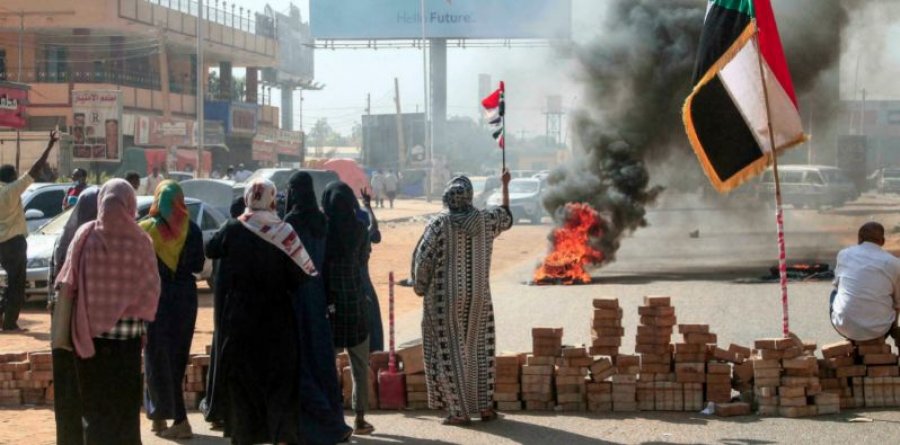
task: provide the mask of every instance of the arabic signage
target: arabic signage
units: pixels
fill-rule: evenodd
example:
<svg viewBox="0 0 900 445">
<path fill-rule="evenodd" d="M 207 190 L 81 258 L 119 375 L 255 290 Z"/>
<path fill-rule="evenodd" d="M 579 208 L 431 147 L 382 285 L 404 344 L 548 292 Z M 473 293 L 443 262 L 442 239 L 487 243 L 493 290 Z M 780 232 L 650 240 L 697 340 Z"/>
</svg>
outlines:
<svg viewBox="0 0 900 445">
<path fill-rule="evenodd" d="M 258 140 L 274 146 L 274 152 L 279 155 L 299 156 L 303 142 L 303 132 L 291 131 L 266 127 L 260 127 L 256 137 L 254 137 L 254 142 Z"/>
<path fill-rule="evenodd" d="M 257 104 L 236 103 L 232 103 L 229 118 L 229 133 L 235 135 L 252 135 L 257 132 L 258 108 Z"/>
<path fill-rule="evenodd" d="M 0 127 L 7 127 L 21 129 L 25 128 L 26 124 L 26 105 L 28 97 L 28 90 L 26 85 L 22 85 L 4 82 L 0 82 Z"/>
<path fill-rule="evenodd" d="M 120 162 L 122 154 L 122 132 L 120 128 L 120 123 L 122 119 L 122 98 L 121 91 L 109 90 L 76 90 L 72 92 L 73 123 L 71 131 L 73 138 L 73 160 L 82 161 Z"/>
<path fill-rule="evenodd" d="M 135 121 L 135 144 L 141 146 L 196 146 L 196 138 L 193 120 L 179 119 L 175 118 L 167 119 L 157 116 L 136 116 Z"/>
</svg>

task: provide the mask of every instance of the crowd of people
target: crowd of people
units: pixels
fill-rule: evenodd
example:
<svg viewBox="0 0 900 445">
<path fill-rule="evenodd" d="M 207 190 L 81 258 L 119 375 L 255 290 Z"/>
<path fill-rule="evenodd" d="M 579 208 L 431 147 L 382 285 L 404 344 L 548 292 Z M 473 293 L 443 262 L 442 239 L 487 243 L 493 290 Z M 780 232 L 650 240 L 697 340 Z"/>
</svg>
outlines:
<svg viewBox="0 0 900 445">
<path fill-rule="evenodd" d="M 205 418 L 237 444 L 268 443 L 334 444 L 375 431 L 365 416 L 369 403 L 369 353 L 384 348 L 378 301 L 367 267 L 372 245 L 382 239 L 368 190 L 356 192 L 341 181 L 330 182 L 319 201 L 310 174 L 298 171 L 289 179 L 286 214 L 276 211 L 276 186 L 265 179 L 253 180 L 232 206 L 231 217 L 204 246 L 201 230 L 191 221 L 180 184 L 167 179 L 157 183 L 149 215 L 138 222 L 135 178 L 110 180 L 99 186 L 76 185 L 79 191 L 64 202 L 73 208 L 55 251 L 55 294 L 50 306 L 57 438 L 59 444 L 140 444 L 140 414 L 142 405 L 156 435 L 175 440 L 193 437 L 182 391 L 198 310 L 196 277 L 207 258 L 213 260 L 214 332 L 207 391 L 201 407 Z M 513 224 L 508 206 L 482 211 L 472 206 L 472 184 L 464 176 L 452 179 L 443 197 L 446 210 L 430 223 L 415 250 L 412 270 L 416 293 L 425 297 L 423 326 L 430 405 L 448 410 L 447 424 L 465 424 L 473 412 L 485 420 L 495 419 L 490 393 L 494 340 L 488 273 L 493 239 Z M 0 167 L 0 239 L 0 261 L 7 272 L 14 268 L 4 249 L 14 250 L 12 239 L 24 240 L 25 231 L 19 196 L 45 161 L 58 137 L 52 132 L 46 151 L 22 179 L 8 166 Z M 352 426 L 346 423 L 335 358 L 341 351 L 348 354 L 352 378 Z"/>
</svg>

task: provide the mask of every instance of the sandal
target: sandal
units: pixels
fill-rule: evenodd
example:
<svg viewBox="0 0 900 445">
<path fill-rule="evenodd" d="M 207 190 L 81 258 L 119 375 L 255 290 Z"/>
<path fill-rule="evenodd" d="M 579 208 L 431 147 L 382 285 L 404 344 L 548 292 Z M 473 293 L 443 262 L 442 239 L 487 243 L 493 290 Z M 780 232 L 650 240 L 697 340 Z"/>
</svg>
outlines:
<svg viewBox="0 0 900 445">
<path fill-rule="evenodd" d="M 372 425 L 367 422 L 363 421 L 357 421 L 355 424 L 355 428 L 352 434 L 359 435 L 369 435 L 373 433 L 375 429 Z"/>
<path fill-rule="evenodd" d="M 483 422 L 487 422 L 496 420 L 499 418 L 498 414 L 495 410 L 491 409 L 489 409 L 481 411 L 481 421 Z"/>
<path fill-rule="evenodd" d="M 442 425 L 453 426 L 466 426 L 471 424 L 471 420 L 467 418 L 461 417 L 452 416 L 448 416 L 442 420 Z"/>
</svg>

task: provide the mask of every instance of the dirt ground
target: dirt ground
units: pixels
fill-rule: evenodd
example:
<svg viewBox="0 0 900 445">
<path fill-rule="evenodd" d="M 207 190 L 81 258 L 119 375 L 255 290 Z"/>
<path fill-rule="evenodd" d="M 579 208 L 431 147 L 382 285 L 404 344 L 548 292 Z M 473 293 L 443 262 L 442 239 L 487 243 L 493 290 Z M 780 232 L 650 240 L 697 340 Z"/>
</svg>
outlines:
<svg viewBox="0 0 900 445">
<path fill-rule="evenodd" d="M 386 330 L 388 322 L 388 273 L 394 271 L 397 282 L 409 277 L 410 264 L 412 252 L 426 224 L 424 217 L 411 220 L 383 223 L 381 227 L 383 242 L 374 246 L 370 266 L 370 273 L 381 303 L 382 318 Z M 516 226 L 496 241 L 492 270 L 498 273 L 528 258 L 538 259 L 546 247 L 545 241 L 549 226 L 523 225 Z M 0 334 L 0 353 L 48 349 L 49 337 L 49 315 L 40 301 L 27 303 L 20 318 L 20 325 L 30 330 L 23 334 Z M 212 294 L 204 283 L 198 283 L 200 288 L 198 316 L 191 353 L 204 353 L 206 346 L 210 344 L 213 332 Z M 421 310 L 421 299 L 414 294 L 411 288 L 397 285 L 395 289 L 395 313 L 398 318 L 406 313 Z M 397 213 L 404 212 L 412 213 L 410 209 L 396 209 Z M 388 213 L 390 210 L 379 210 L 378 213 Z"/>
</svg>

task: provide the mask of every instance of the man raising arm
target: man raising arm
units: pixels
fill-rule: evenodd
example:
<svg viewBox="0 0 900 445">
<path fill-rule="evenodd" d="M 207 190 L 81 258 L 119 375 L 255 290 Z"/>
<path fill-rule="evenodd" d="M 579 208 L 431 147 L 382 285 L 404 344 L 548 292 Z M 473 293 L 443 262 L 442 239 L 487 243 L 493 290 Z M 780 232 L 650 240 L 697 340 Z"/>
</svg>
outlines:
<svg viewBox="0 0 900 445">
<path fill-rule="evenodd" d="M 2 325 L 3 331 L 23 331 L 18 325 L 18 318 L 25 296 L 26 268 L 26 259 L 27 244 L 25 238 L 27 234 L 27 227 L 20 195 L 39 177 L 41 172 L 46 166 L 49 153 L 59 138 L 57 131 L 52 131 L 47 146 L 41 155 L 28 171 L 27 175 L 19 178 L 15 167 L 7 164 L 0 167 L 0 217 L 0 265 L 7 273 L 8 285 L 5 298 Z"/>
</svg>

